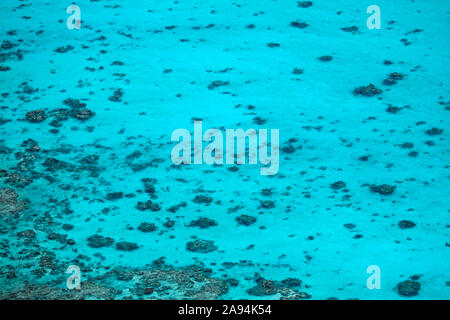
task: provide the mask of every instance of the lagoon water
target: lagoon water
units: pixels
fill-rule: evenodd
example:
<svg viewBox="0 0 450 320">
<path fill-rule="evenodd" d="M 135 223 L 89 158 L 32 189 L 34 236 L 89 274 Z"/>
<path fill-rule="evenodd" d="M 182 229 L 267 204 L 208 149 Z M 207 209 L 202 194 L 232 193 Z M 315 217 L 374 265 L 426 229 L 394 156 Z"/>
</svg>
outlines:
<svg viewBox="0 0 450 320">
<path fill-rule="evenodd" d="M 359 1 L 353 0 L 325 1 L 257 0 L 243 1 L 76 1 L 81 11 L 81 29 L 67 29 L 69 2 L 3 0 L 1 4 L 0 95 L 0 299 L 446 299 L 450 298 L 449 139 L 450 126 L 449 53 L 450 1 Z M 260 165 L 173 165 L 170 155 L 175 143 L 170 140 L 173 131 L 182 127 L 192 131 L 194 120 L 201 120 L 204 128 L 280 129 L 279 172 L 271 176 L 260 175 Z M 368 29 L 366 7 L 375 4 L 381 9 L 381 29 Z M 78 266 L 82 290 L 67 288 L 68 266 Z M 380 284 L 379 289 L 368 289 L 368 277 L 369 284 Z"/>
</svg>

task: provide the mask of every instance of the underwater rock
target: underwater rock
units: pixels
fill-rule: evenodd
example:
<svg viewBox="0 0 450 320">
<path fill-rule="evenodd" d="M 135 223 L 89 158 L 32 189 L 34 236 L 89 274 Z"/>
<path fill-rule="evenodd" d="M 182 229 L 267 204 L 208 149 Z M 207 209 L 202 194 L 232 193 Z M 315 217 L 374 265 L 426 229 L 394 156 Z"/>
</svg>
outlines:
<svg viewBox="0 0 450 320">
<path fill-rule="evenodd" d="M 399 111 L 403 109 L 404 108 L 393 106 L 388 106 L 385 111 L 389 113 L 395 114 L 399 112 Z"/>
<path fill-rule="evenodd" d="M 183 201 L 183 202 L 180 203 L 176 205 L 172 206 L 168 209 L 166 210 L 173 213 L 176 213 L 180 208 L 188 206 L 187 205 L 187 203 Z"/>
<path fill-rule="evenodd" d="M 412 149 L 414 146 L 414 144 L 409 142 L 406 142 L 397 146 L 401 147 L 399 148 L 406 149 Z"/>
<path fill-rule="evenodd" d="M 31 111 L 27 112 L 26 117 L 27 120 L 32 123 L 36 123 L 44 121 L 47 117 L 45 111 L 43 110 L 33 110 L 35 111 Z"/>
<path fill-rule="evenodd" d="M 192 200 L 194 203 L 203 204 L 209 204 L 214 200 L 211 197 L 203 195 L 198 195 Z"/>
<path fill-rule="evenodd" d="M 329 55 L 323 55 L 325 56 L 321 56 L 317 59 L 323 62 L 328 62 L 332 61 L 333 57 Z"/>
<path fill-rule="evenodd" d="M 270 209 L 275 208 L 275 203 L 273 201 L 269 200 L 265 200 L 260 202 L 260 207 L 266 209 Z"/>
<path fill-rule="evenodd" d="M 294 68 L 292 72 L 292 74 L 299 75 L 299 74 L 303 74 L 304 70 L 299 68 Z"/>
<path fill-rule="evenodd" d="M 217 297 L 227 293 L 228 291 L 228 287 L 226 282 L 222 280 L 218 279 L 214 279 L 206 283 L 201 287 L 201 291 L 197 296 L 201 299 L 211 299 L 207 297 Z"/>
<path fill-rule="evenodd" d="M 393 85 L 397 83 L 397 81 L 402 80 L 404 79 L 404 75 L 400 73 L 396 72 L 394 72 L 388 75 L 388 76 L 383 82 L 384 85 Z"/>
<path fill-rule="evenodd" d="M 60 53 L 65 53 L 74 49 L 75 48 L 70 45 L 65 46 L 67 47 L 59 47 L 53 51 Z"/>
<path fill-rule="evenodd" d="M 108 99 L 113 102 L 118 102 L 122 101 L 121 99 L 124 93 L 123 90 L 119 88 L 115 90 L 113 96 L 110 96 Z"/>
<path fill-rule="evenodd" d="M 359 32 L 359 28 L 356 26 L 351 26 L 349 27 L 344 27 L 340 29 L 343 31 L 348 32 L 355 33 Z"/>
<path fill-rule="evenodd" d="M 213 220 L 206 217 L 201 217 L 196 220 L 192 220 L 188 226 L 189 227 L 199 227 L 202 229 L 208 228 L 213 226 L 217 226 L 217 225 L 216 221 Z"/>
<path fill-rule="evenodd" d="M 136 207 L 138 210 L 142 211 L 149 210 L 155 212 L 161 210 L 161 208 L 158 204 L 153 202 L 150 200 L 149 200 L 145 202 L 141 202 L 139 201 Z"/>
<path fill-rule="evenodd" d="M 74 116 L 76 118 L 83 121 L 87 120 L 95 115 L 95 113 L 90 110 L 86 108 L 78 110 Z"/>
<path fill-rule="evenodd" d="M 27 230 L 19 232 L 17 235 L 20 237 L 31 239 L 33 239 L 37 236 L 36 235 L 35 231 L 30 229 L 31 230 Z"/>
<path fill-rule="evenodd" d="M 131 251 L 135 250 L 139 248 L 139 246 L 135 243 L 123 241 L 121 242 L 116 243 L 116 250 L 123 251 Z"/>
<path fill-rule="evenodd" d="M 433 136 L 435 135 L 439 135 L 443 133 L 443 129 L 438 129 L 440 128 L 433 127 L 433 128 L 426 131 L 426 134 Z"/>
<path fill-rule="evenodd" d="M 60 234 L 55 232 L 51 232 L 47 237 L 47 239 L 51 240 L 55 240 L 62 244 L 66 244 L 66 243 L 71 245 L 75 244 L 74 240 L 70 239 L 67 239 L 67 235 L 65 234 Z"/>
<path fill-rule="evenodd" d="M 268 121 L 259 117 L 254 117 L 253 119 L 253 123 L 257 124 L 258 125 L 263 125 Z"/>
<path fill-rule="evenodd" d="M 7 119 L 0 117 L 0 126 L 4 125 L 4 124 L 9 122 L 13 120 Z"/>
<path fill-rule="evenodd" d="M 126 157 L 127 160 L 132 161 L 139 158 L 143 155 L 142 152 L 141 152 L 137 150 L 138 151 L 135 151 L 128 155 Z"/>
<path fill-rule="evenodd" d="M 156 198 L 155 194 L 156 192 L 155 184 L 157 183 L 157 180 L 153 178 L 144 178 L 140 180 L 143 182 L 145 190 L 146 193 L 150 195 L 154 198 Z"/>
<path fill-rule="evenodd" d="M 398 225 L 401 229 L 409 229 L 414 227 L 417 225 L 413 222 L 408 220 L 403 220 L 399 222 Z"/>
<path fill-rule="evenodd" d="M 146 184 L 144 185 L 145 191 L 145 192 L 149 194 L 153 194 L 157 191 L 156 190 L 155 188 L 154 185 L 150 184 Z"/>
<path fill-rule="evenodd" d="M 237 217 L 236 216 L 236 221 L 237 221 L 239 225 L 243 225 L 248 226 L 255 223 L 258 220 L 255 217 L 247 215 L 243 214 L 245 215 L 241 215 Z"/>
<path fill-rule="evenodd" d="M 370 186 L 370 190 L 375 193 L 378 193 L 384 195 L 389 195 L 393 193 L 395 191 L 396 187 L 397 186 L 386 185 L 388 184 L 384 184 L 380 185 L 372 185 Z"/>
<path fill-rule="evenodd" d="M 159 299 L 194 299 L 205 300 L 218 299 L 228 292 L 229 283 L 224 280 L 211 277 L 212 271 L 210 269 L 194 265 L 181 268 L 174 268 L 165 264 L 163 257 L 142 268 L 132 268 L 124 266 L 119 266 L 93 278 L 86 278 L 81 284 L 81 290 L 69 290 L 65 288 L 51 287 L 40 285 L 25 283 L 19 287 L 15 286 L 13 291 L 3 289 L 0 293 L 0 299 L 47 299 L 56 300 L 80 299 L 84 300 L 89 299 L 133 299 L 152 294 L 152 298 Z M 66 270 L 61 264 L 55 265 L 54 257 L 46 255 L 40 265 L 42 269 L 51 269 L 55 277 L 60 275 Z M 129 287 L 134 296 L 128 295 L 124 296 L 122 290 L 114 289 L 117 285 L 116 281 L 124 282 L 125 286 Z M 63 266 L 69 265 L 71 261 L 64 261 Z M 85 271 L 82 265 L 80 265 L 82 271 Z"/>
<path fill-rule="evenodd" d="M 68 98 L 63 101 L 64 104 L 74 109 L 80 109 L 85 107 L 86 105 L 86 104 L 81 102 L 80 100 L 71 98 Z"/>
<path fill-rule="evenodd" d="M 420 282 L 412 280 L 401 281 L 397 286 L 397 288 L 399 295 L 408 297 L 417 296 L 420 290 L 421 286 Z"/>
<path fill-rule="evenodd" d="M 99 157 L 98 155 L 89 155 L 80 160 L 80 163 L 84 165 L 96 165 L 98 161 Z"/>
<path fill-rule="evenodd" d="M 369 86 L 362 86 L 354 89 L 353 93 L 356 95 L 360 95 L 368 97 L 371 97 L 382 93 L 382 90 L 377 88 L 372 84 L 367 85 Z"/>
<path fill-rule="evenodd" d="M 247 293 L 254 296 L 260 296 L 273 295 L 278 293 L 280 288 L 277 282 L 271 280 L 261 279 L 257 281 L 257 285 L 254 287 L 247 290 Z"/>
<path fill-rule="evenodd" d="M 21 145 L 21 147 L 27 148 L 26 149 L 26 151 L 31 152 L 35 152 L 40 151 L 40 147 L 39 147 L 37 142 L 35 140 L 31 139 L 25 139 Z"/>
<path fill-rule="evenodd" d="M 192 252 L 201 253 L 208 253 L 217 250 L 217 246 L 214 245 L 214 241 L 197 239 L 199 240 L 191 241 L 187 242 L 186 247 L 187 250 Z"/>
<path fill-rule="evenodd" d="M 49 114 L 55 119 L 49 124 L 55 127 L 62 126 L 61 122 L 66 120 L 69 119 L 69 115 L 70 116 L 74 117 L 76 113 L 75 109 L 71 112 L 69 109 L 65 108 L 60 108 L 52 110 Z"/>
<path fill-rule="evenodd" d="M 40 257 L 39 262 L 39 266 L 44 268 L 53 270 L 57 269 L 57 267 L 55 259 L 55 254 L 53 253 L 45 253 Z"/>
<path fill-rule="evenodd" d="M 389 78 L 385 79 L 384 78 L 383 83 L 384 85 L 389 86 L 393 85 L 397 83 L 396 81 Z"/>
<path fill-rule="evenodd" d="M 300 287 L 302 283 L 303 282 L 299 279 L 295 278 L 288 278 L 283 280 L 282 279 L 281 283 L 289 287 Z"/>
<path fill-rule="evenodd" d="M 291 299 L 295 300 L 302 299 L 308 299 L 312 296 L 304 292 L 300 292 L 294 287 L 299 287 L 301 284 L 301 280 L 293 278 L 289 278 L 281 282 L 270 280 L 265 279 L 261 277 L 257 274 L 255 280 L 257 284 L 256 286 L 247 290 L 248 294 L 256 296 L 263 296 L 274 295 L 279 293 L 282 297 L 279 299 L 286 300 Z"/>
<path fill-rule="evenodd" d="M 113 193 L 108 193 L 106 197 L 108 201 L 109 200 L 111 201 L 123 198 L 123 192 L 111 192 Z"/>
<path fill-rule="evenodd" d="M 82 290 L 69 290 L 65 288 L 60 288 L 52 286 L 25 283 L 19 287 L 12 293 L 0 293 L 0 298 L 10 300 L 80 300 L 93 299 L 112 300 L 121 292 L 115 289 L 96 284 L 90 281 L 83 281 L 82 286 Z"/>
<path fill-rule="evenodd" d="M 67 231 L 72 230 L 74 227 L 74 225 L 68 224 L 64 224 L 62 225 L 62 229 L 63 229 Z"/>
<path fill-rule="evenodd" d="M 16 173 L 14 173 L 7 175 L 8 179 L 7 177 L 6 183 L 11 185 L 17 188 L 23 188 L 33 182 L 33 179 L 30 177 L 23 176 Z"/>
<path fill-rule="evenodd" d="M 239 285 L 239 281 L 238 280 L 233 278 L 228 278 L 230 279 L 226 279 L 225 282 L 228 286 L 233 287 L 237 287 Z"/>
<path fill-rule="evenodd" d="M 215 89 L 216 88 L 222 86 L 226 86 L 230 84 L 228 83 L 230 82 L 226 81 L 217 80 L 212 82 L 208 85 L 208 89 L 211 90 Z"/>
<path fill-rule="evenodd" d="M 333 183 L 329 186 L 334 190 L 338 190 L 346 187 L 346 186 L 345 182 L 341 181 L 338 181 Z"/>
<path fill-rule="evenodd" d="M 297 1 L 297 6 L 301 8 L 307 8 L 313 5 L 313 2 L 311 1 Z"/>
<path fill-rule="evenodd" d="M 154 291 L 154 289 L 152 288 L 145 288 L 144 292 L 143 293 L 143 294 L 148 295 L 153 293 Z"/>
<path fill-rule="evenodd" d="M 137 229 L 145 233 L 149 232 L 153 232 L 157 230 L 157 228 L 155 224 L 154 223 L 150 223 L 144 222 L 140 224 Z"/>
<path fill-rule="evenodd" d="M 168 219 L 167 220 L 163 225 L 166 226 L 164 227 L 170 228 L 174 226 L 175 225 L 175 221 Z"/>
<path fill-rule="evenodd" d="M 308 24 L 304 22 L 294 21 L 290 23 L 290 26 L 301 29 L 305 29 L 304 28 L 308 27 Z"/>
<path fill-rule="evenodd" d="M 404 75 L 402 73 L 394 72 L 389 74 L 388 78 L 398 81 L 398 80 L 402 80 L 404 79 Z"/>
<path fill-rule="evenodd" d="M 89 247 L 94 248 L 108 247 L 112 245 L 114 243 L 114 239 L 107 237 L 102 236 L 97 234 L 95 234 L 87 238 L 88 244 Z"/>
<path fill-rule="evenodd" d="M 7 50 L 11 49 L 15 47 L 19 46 L 19 44 L 10 42 L 11 41 L 5 40 L 4 40 L 1 46 L 2 49 Z"/>
<path fill-rule="evenodd" d="M 26 203 L 26 201 L 18 201 L 18 195 L 13 189 L 7 188 L 1 188 L 0 191 L 0 215 L 2 215 L 6 213 L 9 214 L 15 214 L 20 212 L 26 209 L 27 208 Z"/>
<path fill-rule="evenodd" d="M 283 146 L 281 149 L 282 152 L 285 153 L 290 154 L 294 153 L 296 149 L 293 145 L 289 144 L 287 146 Z"/>
<path fill-rule="evenodd" d="M 10 60 L 14 60 L 21 61 L 23 60 L 23 53 L 20 49 L 15 51 L 6 53 L 0 53 L 0 63 Z"/>
<path fill-rule="evenodd" d="M 42 166 L 46 167 L 46 170 L 54 172 L 54 171 L 63 170 L 73 171 L 74 170 L 74 166 L 64 161 L 59 160 L 54 158 L 48 157 L 42 164 Z"/>
</svg>

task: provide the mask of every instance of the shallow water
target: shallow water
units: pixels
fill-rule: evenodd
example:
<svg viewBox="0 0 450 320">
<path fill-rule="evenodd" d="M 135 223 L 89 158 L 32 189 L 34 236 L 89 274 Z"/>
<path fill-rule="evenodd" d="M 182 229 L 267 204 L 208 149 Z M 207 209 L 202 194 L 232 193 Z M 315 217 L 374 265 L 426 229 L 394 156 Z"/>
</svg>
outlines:
<svg viewBox="0 0 450 320">
<path fill-rule="evenodd" d="M 376 1 L 381 10 L 381 29 L 368 30 L 366 9 L 372 2 L 353 1 L 315 1 L 305 9 L 295 1 L 125 1 L 76 1 L 81 10 L 81 29 L 68 30 L 66 9 L 71 3 L 7 0 L 0 3 L 2 45 L 0 51 L 0 67 L 0 88 L 0 296 L 4 299 L 80 299 L 166 299 L 170 298 L 241 299 L 415 299 L 446 299 L 450 297 L 449 259 L 449 128 L 449 49 L 450 3 L 446 1 Z M 173 165 L 171 133 L 181 127 L 193 132 L 193 119 L 201 119 L 204 128 L 280 129 L 279 172 L 271 176 L 260 175 L 260 165 Z M 81 268 L 81 290 L 69 290 L 66 285 L 70 264 Z M 367 289 L 368 266 L 379 266 L 381 289 Z M 197 239 L 213 241 L 206 253 L 187 250 L 188 243 Z M 383 91 L 373 96 L 356 95 L 354 89 L 372 84 Z M 252 225 L 239 224 L 237 218 L 245 214 L 257 219 Z M 190 224 L 202 216 L 213 220 L 203 228 Z M 154 209 L 138 210 L 138 202 L 152 201 Z M 152 222 L 157 230 L 142 232 L 139 225 Z M 376 192 L 382 184 L 396 187 L 392 192 Z M 193 201 L 198 195 L 211 198 L 210 202 Z M 136 243 L 136 247 L 121 248 L 121 242 Z M 210 87 L 213 81 L 223 81 L 224 86 Z M 331 61 L 321 61 L 322 56 L 332 56 Z M 96 242 L 92 235 L 105 236 Z"/>
</svg>

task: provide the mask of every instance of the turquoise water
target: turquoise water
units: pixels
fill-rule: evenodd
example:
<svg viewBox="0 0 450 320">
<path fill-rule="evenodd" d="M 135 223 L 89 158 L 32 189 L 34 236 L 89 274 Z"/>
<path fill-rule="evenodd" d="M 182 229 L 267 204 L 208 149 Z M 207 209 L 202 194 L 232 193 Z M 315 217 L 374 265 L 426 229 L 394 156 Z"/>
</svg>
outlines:
<svg viewBox="0 0 450 320">
<path fill-rule="evenodd" d="M 449 181 L 449 51 L 450 1 L 313 1 L 312 5 L 296 1 L 76 1 L 81 11 L 81 29 L 69 30 L 66 25 L 68 2 L 3 0 L 0 4 L 2 45 L 0 52 L 0 293 L 2 299 L 446 299 L 450 298 Z M 204 128 L 280 129 L 279 172 L 273 176 L 260 175 L 260 165 L 173 165 L 171 132 L 182 127 L 192 132 L 194 119 L 201 119 Z M 366 8 L 374 3 L 381 8 L 381 29 L 368 29 Z M 81 290 L 67 288 L 67 269 L 71 264 L 81 268 Z M 367 289 L 368 266 L 379 266 L 380 289 Z M 210 86 L 219 80 L 223 86 Z"/>
</svg>

